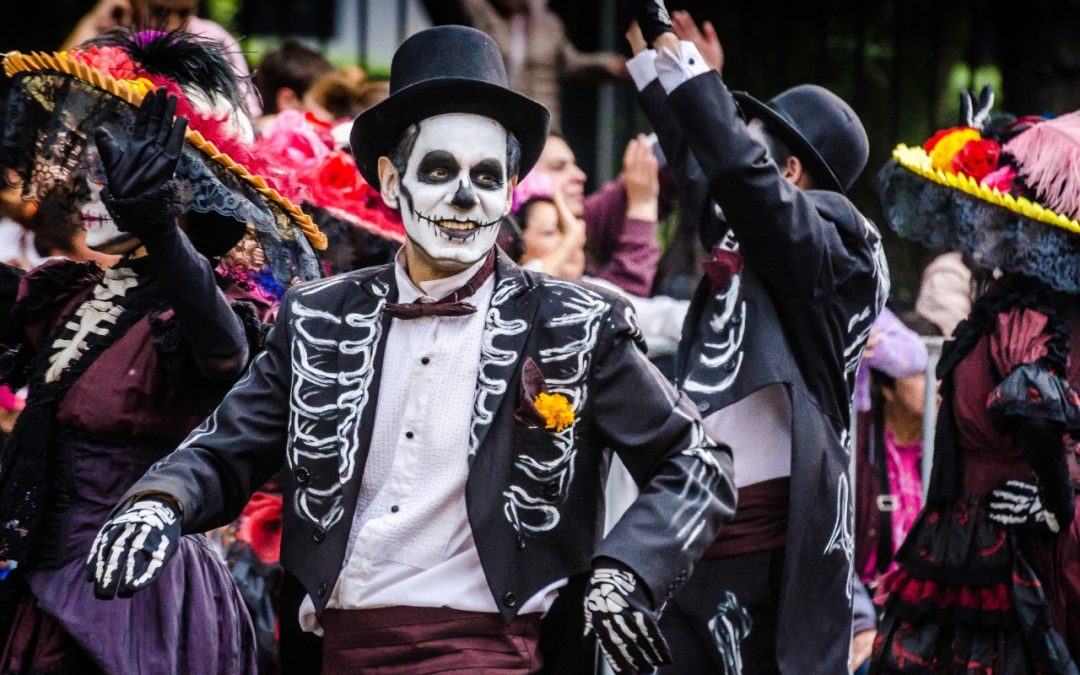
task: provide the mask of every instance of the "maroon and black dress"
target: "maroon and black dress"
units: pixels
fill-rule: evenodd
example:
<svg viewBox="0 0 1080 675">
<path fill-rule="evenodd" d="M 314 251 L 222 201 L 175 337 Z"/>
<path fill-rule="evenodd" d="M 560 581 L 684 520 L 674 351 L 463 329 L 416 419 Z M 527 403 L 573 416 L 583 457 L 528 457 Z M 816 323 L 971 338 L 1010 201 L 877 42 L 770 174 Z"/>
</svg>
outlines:
<svg viewBox="0 0 1080 675">
<path fill-rule="evenodd" d="M 1074 484 L 1080 477 L 1076 434 L 1080 429 L 1080 400 L 1074 390 L 1080 383 L 1080 301 L 1025 277 L 1011 275 L 996 283 L 976 304 L 969 319 L 957 328 L 954 341 L 947 345 L 937 372 L 942 381 L 942 405 L 938 421 L 933 474 L 925 508 L 896 557 L 901 567 L 883 580 L 884 616 L 875 645 L 874 673 L 1077 673 L 1075 662 L 1080 656 L 1080 516 L 1058 535 L 1014 529 L 990 521 L 987 510 L 991 492 L 1008 478 L 1035 484 L 1037 480 L 1020 447 L 1008 431 L 1010 418 L 1034 417 L 1061 423 L 1069 434 L 1063 445 L 1068 473 Z"/>
<path fill-rule="evenodd" d="M 92 263 L 52 262 L 23 277 L 6 333 L 8 379 L 17 382 L 22 374 L 28 380 L 29 392 L 21 444 L 4 452 L 25 452 L 38 447 L 48 475 L 47 486 L 15 485 L 27 495 L 44 494 L 34 505 L 36 512 L 15 514 L 37 525 L 28 560 L 21 560 L 17 573 L 0 583 L 14 619 L 0 661 L 1 673 L 89 672 L 246 673 L 255 671 L 254 635 L 248 613 L 225 565 L 217 559 L 202 536 L 184 536 L 176 555 L 156 582 L 128 599 L 97 600 L 83 568 L 93 539 L 127 489 L 155 462 L 173 450 L 226 392 L 230 383 L 202 377 L 172 311 L 157 289 L 148 258 L 124 262 L 105 272 Z M 254 351 L 259 322 L 249 306 L 236 305 Z M 5 456 L 5 468 L 15 460 Z"/>
</svg>

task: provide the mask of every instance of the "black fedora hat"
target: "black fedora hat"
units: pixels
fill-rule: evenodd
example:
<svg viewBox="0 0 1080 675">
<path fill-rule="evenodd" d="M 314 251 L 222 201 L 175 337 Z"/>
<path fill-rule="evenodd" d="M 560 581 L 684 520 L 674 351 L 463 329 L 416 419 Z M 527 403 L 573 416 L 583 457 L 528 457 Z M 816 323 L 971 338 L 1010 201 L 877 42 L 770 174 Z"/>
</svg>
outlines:
<svg viewBox="0 0 1080 675">
<path fill-rule="evenodd" d="M 538 159 L 547 139 L 550 114 L 543 105 L 509 89 L 501 53 L 493 39 L 481 31 L 462 26 L 439 26 L 419 32 L 407 39 L 396 51 L 391 66 L 389 97 L 361 114 L 354 121 L 350 138 L 351 148 L 360 172 L 368 183 L 378 189 L 378 158 L 390 153 L 407 127 L 426 118 L 449 113 L 473 113 L 494 119 L 515 135 L 521 146 L 520 175 L 525 176 Z"/>
<path fill-rule="evenodd" d="M 842 99 L 825 88 L 810 83 L 791 88 L 779 94 L 766 104 L 743 92 L 732 93 L 748 121 L 755 118 L 761 119 L 769 130 L 775 133 L 806 166 L 819 188 L 845 193 L 854 183 L 865 167 L 869 154 L 868 139 L 863 125 L 851 107 Z"/>
</svg>

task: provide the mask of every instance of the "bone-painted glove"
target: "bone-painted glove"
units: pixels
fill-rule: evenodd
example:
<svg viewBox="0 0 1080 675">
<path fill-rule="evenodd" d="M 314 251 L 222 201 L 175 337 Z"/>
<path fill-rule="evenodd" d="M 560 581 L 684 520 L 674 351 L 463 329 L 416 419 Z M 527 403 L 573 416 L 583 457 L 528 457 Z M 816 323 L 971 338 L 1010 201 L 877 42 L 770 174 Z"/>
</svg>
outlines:
<svg viewBox="0 0 1080 675">
<path fill-rule="evenodd" d="M 651 608 L 644 585 L 632 571 L 612 561 L 595 568 L 586 591 L 584 606 L 585 637 L 594 634 L 612 670 L 617 673 L 631 673 L 650 670 L 671 661 L 671 655 L 666 642 L 659 631 L 656 614 Z"/>
<path fill-rule="evenodd" d="M 633 15 L 636 19 L 647 44 L 651 46 L 657 37 L 673 30 L 670 16 L 663 0 L 632 0 L 633 6 Z"/>
<path fill-rule="evenodd" d="M 86 565 L 87 579 L 94 583 L 94 594 L 100 599 L 111 599 L 116 596 L 127 597 L 150 584 L 161 572 L 168 561 L 177 551 L 181 535 L 181 515 L 174 505 L 160 499 L 146 498 L 138 501 L 105 524 L 94 541 Z"/>
<path fill-rule="evenodd" d="M 1057 517 L 1043 506 L 1039 486 L 1016 480 L 1007 480 L 991 493 L 991 500 L 988 507 L 989 517 L 994 522 L 1019 529 L 1048 531 L 1055 534 L 1061 531 Z"/>
<path fill-rule="evenodd" d="M 175 211 L 167 208 L 147 209 L 145 202 L 156 203 L 166 198 L 183 148 L 187 121 L 183 115 L 173 120 L 178 100 L 163 87 L 146 95 L 137 113 L 133 130 L 126 148 L 122 149 L 108 131 L 100 128 L 95 134 L 95 139 L 105 171 L 106 185 L 102 197 L 119 229 L 139 237 L 144 243 L 176 228 Z"/>
</svg>

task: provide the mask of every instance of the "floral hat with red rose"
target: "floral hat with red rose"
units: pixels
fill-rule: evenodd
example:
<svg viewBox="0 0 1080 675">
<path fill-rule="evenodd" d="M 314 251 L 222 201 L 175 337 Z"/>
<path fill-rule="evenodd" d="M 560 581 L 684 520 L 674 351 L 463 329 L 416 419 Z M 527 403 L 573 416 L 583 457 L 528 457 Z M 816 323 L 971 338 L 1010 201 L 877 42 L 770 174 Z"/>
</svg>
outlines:
<svg viewBox="0 0 1080 675">
<path fill-rule="evenodd" d="M 1032 276 L 1065 293 L 1080 294 L 1080 110 L 1054 118 L 992 114 L 993 91 L 987 86 L 976 102 L 967 92 L 962 95 L 961 125 L 940 130 L 920 146 L 898 145 L 878 176 L 878 189 L 887 222 L 900 235 L 936 249 L 962 252 L 966 259 L 983 268 Z"/>
<path fill-rule="evenodd" d="M 0 147 L 0 162 L 6 182 L 20 185 L 24 200 L 64 200 L 67 212 L 87 212 L 94 203 L 94 187 L 103 184 L 103 171 L 93 138 L 96 129 L 105 128 L 124 146 L 145 93 L 162 86 L 178 99 L 177 114 L 189 118 L 188 133 L 175 175 L 185 213 L 189 216 L 188 236 L 204 256 L 223 256 L 246 237 L 257 240 L 266 279 L 277 287 L 323 275 L 315 249 L 326 248 L 326 238 L 294 200 L 299 192 L 288 176 L 271 170 L 274 162 L 257 150 L 250 120 L 240 107 L 240 83 L 217 45 L 184 32 L 139 31 L 116 29 L 70 51 L 50 53 L 9 52 L 3 56 L 4 71 L 13 81 L 7 103 Z"/>
<path fill-rule="evenodd" d="M 302 208 L 313 218 L 330 243 L 323 260 L 333 274 L 390 262 L 405 238 L 405 231 L 399 213 L 385 205 L 379 192 L 367 183 L 359 172 L 352 154 L 336 144 L 331 133 L 332 125 L 306 113 L 291 110 L 278 113 L 258 138 L 257 145 L 267 156 L 275 158 L 275 170 L 289 174 L 301 192 Z"/>
</svg>

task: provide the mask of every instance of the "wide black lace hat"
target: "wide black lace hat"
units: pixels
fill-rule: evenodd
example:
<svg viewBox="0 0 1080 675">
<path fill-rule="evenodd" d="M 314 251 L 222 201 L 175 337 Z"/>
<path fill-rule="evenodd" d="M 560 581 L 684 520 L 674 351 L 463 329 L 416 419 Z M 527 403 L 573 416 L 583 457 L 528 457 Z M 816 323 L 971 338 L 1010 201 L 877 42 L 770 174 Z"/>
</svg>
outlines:
<svg viewBox="0 0 1080 675">
<path fill-rule="evenodd" d="M 163 86 L 178 98 L 178 113 L 188 117 L 189 128 L 176 174 L 183 210 L 197 226 L 187 228 L 193 243 L 206 255 L 220 255 L 250 231 L 258 240 L 274 278 L 284 287 L 296 280 L 317 278 L 323 274 L 314 249 L 324 249 L 327 241 L 312 220 L 288 196 L 289 176 L 277 175 L 242 131 L 240 124 L 249 122 L 236 105 L 238 83 L 216 45 L 181 32 L 117 30 L 68 52 L 49 53 L 8 52 L 3 58 L 4 72 L 13 80 L 0 139 L 0 167 L 7 182 L 21 185 L 23 199 L 39 201 L 61 197 L 72 202 L 64 207 L 74 214 L 89 197 L 87 184 L 103 184 L 103 169 L 93 140 L 95 129 L 106 128 L 123 147 L 130 135 L 138 107 L 147 91 Z"/>
<path fill-rule="evenodd" d="M 494 119 L 515 135 L 521 147 L 519 176 L 525 176 L 538 159 L 547 139 L 550 114 L 543 105 L 509 89 L 502 56 L 495 41 L 483 32 L 463 26 L 439 26 L 419 32 L 408 39 L 399 47 L 392 60 L 389 97 L 358 116 L 352 126 L 350 144 L 359 170 L 368 183 L 378 189 L 378 158 L 390 153 L 404 131 L 412 124 L 433 116 L 452 113 L 473 113 Z"/>
<path fill-rule="evenodd" d="M 938 250 L 962 252 L 967 260 L 982 268 L 1026 275 L 1067 293 L 1080 294 L 1080 111 L 1054 118 L 992 114 L 993 93 L 986 88 L 977 102 L 964 93 L 959 125 L 941 130 L 920 146 L 898 145 L 878 176 L 878 189 L 887 222 L 901 236 Z"/>
</svg>

